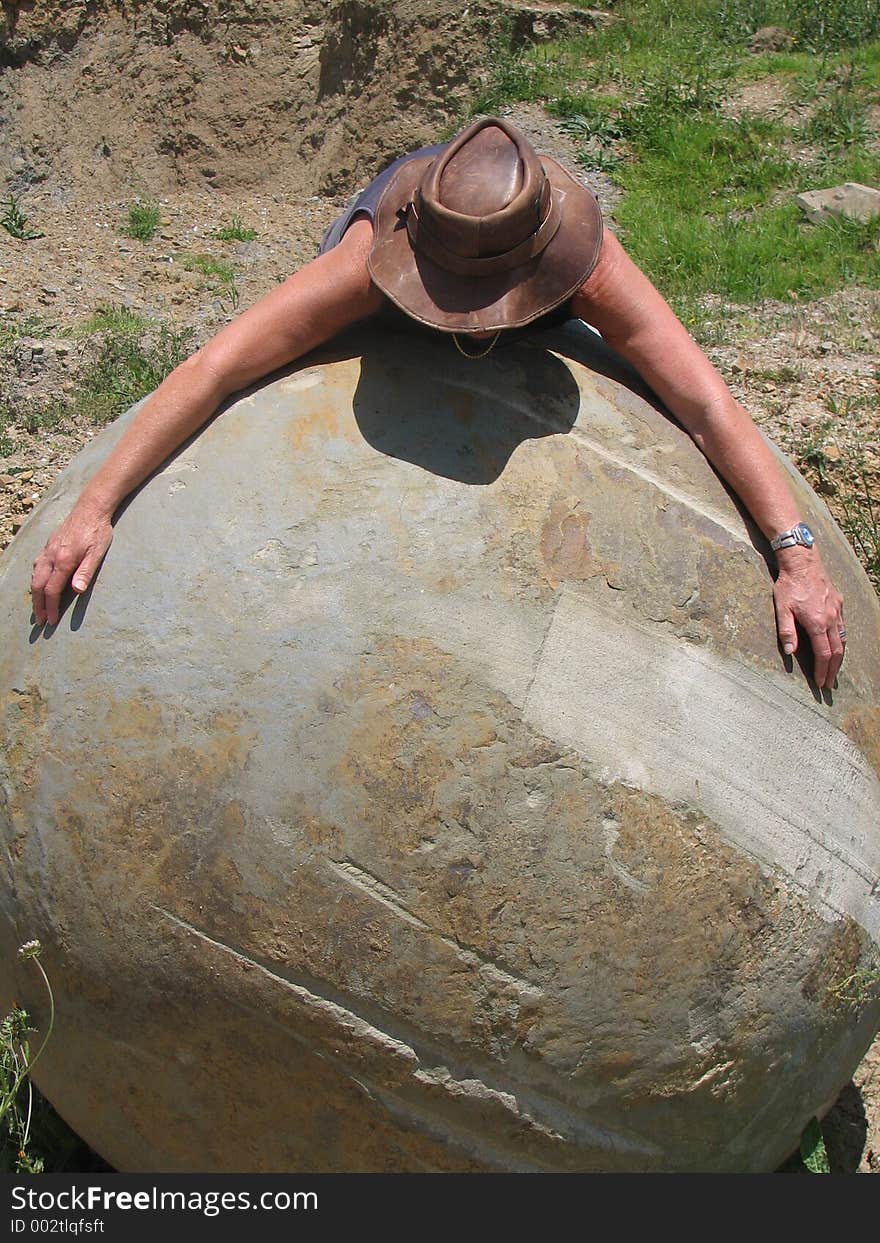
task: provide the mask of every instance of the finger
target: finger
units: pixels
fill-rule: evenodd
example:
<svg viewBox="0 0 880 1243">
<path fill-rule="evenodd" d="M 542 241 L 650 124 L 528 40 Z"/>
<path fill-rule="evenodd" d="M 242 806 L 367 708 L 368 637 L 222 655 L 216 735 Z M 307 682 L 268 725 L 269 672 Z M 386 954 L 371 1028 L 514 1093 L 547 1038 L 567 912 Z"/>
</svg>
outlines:
<svg viewBox="0 0 880 1243">
<path fill-rule="evenodd" d="M 842 616 L 828 629 L 828 638 L 832 655 L 832 660 L 828 672 L 830 682 L 834 682 L 842 664 L 846 650 L 846 627 Z"/>
<path fill-rule="evenodd" d="M 69 580 L 69 572 L 55 567 L 45 585 L 44 591 L 46 619 L 52 627 L 58 623 L 60 612 L 59 606 L 61 596 Z"/>
<path fill-rule="evenodd" d="M 830 661 L 832 656 L 832 651 L 827 630 L 812 633 L 811 638 L 814 656 L 814 677 L 816 685 L 821 688 L 826 686 Z"/>
<path fill-rule="evenodd" d="M 841 628 L 836 623 L 828 632 L 828 639 L 831 650 L 831 654 L 826 685 L 830 688 L 834 684 L 845 653 L 845 639 L 841 634 Z"/>
<path fill-rule="evenodd" d="M 95 574 L 101 563 L 106 552 L 104 548 L 98 546 L 89 550 L 80 563 L 73 576 L 71 587 L 78 593 L 86 591 L 90 585 Z"/>
<path fill-rule="evenodd" d="M 776 611 L 778 638 L 783 651 L 787 656 L 796 652 L 798 644 L 797 632 L 794 614 L 788 606 L 779 604 L 774 600 Z"/>
<path fill-rule="evenodd" d="M 51 562 L 39 558 L 35 561 L 32 574 L 31 589 L 32 606 L 37 624 L 42 625 L 46 620 L 45 585 L 52 572 L 53 567 Z"/>
</svg>

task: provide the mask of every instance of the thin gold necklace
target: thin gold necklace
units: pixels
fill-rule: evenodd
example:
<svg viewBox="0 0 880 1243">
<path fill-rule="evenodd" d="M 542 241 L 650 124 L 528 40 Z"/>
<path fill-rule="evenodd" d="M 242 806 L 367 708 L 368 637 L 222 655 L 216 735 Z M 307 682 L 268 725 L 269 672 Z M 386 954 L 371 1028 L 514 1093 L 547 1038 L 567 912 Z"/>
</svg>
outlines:
<svg viewBox="0 0 880 1243">
<path fill-rule="evenodd" d="M 495 346 L 500 336 L 500 330 L 498 330 L 486 348 L 478 353 L 472 353 L 464 349 L 458 339 L 458 334 L 453 333 L 453 339 L 457 349 L 462 356 L 472 359 L 479 359 L 485 357 Z"/>
</svg>

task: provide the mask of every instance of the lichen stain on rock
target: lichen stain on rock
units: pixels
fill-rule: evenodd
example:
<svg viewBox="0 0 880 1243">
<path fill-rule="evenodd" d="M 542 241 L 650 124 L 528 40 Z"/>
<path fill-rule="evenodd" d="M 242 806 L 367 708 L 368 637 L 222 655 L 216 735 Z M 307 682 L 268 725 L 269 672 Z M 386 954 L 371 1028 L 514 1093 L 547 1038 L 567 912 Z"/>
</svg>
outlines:
<svg viewBox="0 0 880 1243">
<path fill-rule="evenodd" d="M 4 696 L 2 705 L 4 745 L 1 761 L 10 774 L 14 773 L 18 783 L 31 789 L 37 778 L 39 760 L 42 755 L 48 721 L 48 704 L 40 689 L 34 685 L 24 690 L 14 688 Z"/>
<path fill-rule="evenodd" d="M 587 532 L 591 516 L 582 506 L 577 497 L 553 502 L 542 529 L 540 544 L 544 576 L 554 589 L 567 581 L 583 581 L 602 572 L 602 568 L 592 555 L 587 539 Z"/>
<path fill-rule="evenodd" d="M 124 701 L 111 699 L 106 706 L 104 720 L 109 736 L 117 744 L 141 741 L 151 745 L 164 733 L 161 704 L 138 698 L 132 698 Z"/>
<path fill-rule="evenodd" d="M 327 402 L 314 409 L 302 410 L 289 422 L 286 437 L 292 451 L 298 455 L 314 446 L 320 449 L 330 441 L 342 441 L 352 444 L 363 444 L 363 438 L 354 419 L 345 410 L 345 402 Z"/>
<path fill-rule="evenodd" d="M 606 564 L 586 543 L 584 538 L 597 502 L 593 470 L 574 439 L 561 433 L 522 443 L 512 455 L 494 491 L 481 505 L 487 562 L 496 561 L 499 587 L 521 601 L 538 597 L 551 601 L 559 584 L 570 579 L 578 581 L 606 572 L 613 575 L 618 567 Z"/>
<path fill-rule="evenodd" d="M 852 709 L 841 722 L 842 729 L 858 749 L 877 774 L 880 776 L 880 704 Z"/>
<path fill-rule="evenodd" d="M 108 740 L 86 774 L 74 753 L 66 754 L 59 740 L 57 756 L 67 774 L 67 785 L 54 801 L 42 835 L 50 834 L 56 853 L 51 867 L 52 879 L 63 904 L 69 897 L 72 917 L 82 899 L 77 887 L 93 891 L 96 899 L 88 908 L 98 913 L 107 905 L 102 896 L 115 891 L 114 903 L 135 906 L 141 895 L 161 893 L 168 902 L 187 893 L 188 877 L 199 856 L 219 852 L 243 833 L 243 815 L 236 799 L 228 794 L 249 753 L 250 741 L 241 718 L 232 713 L 211 713 L 200 724 L 205 732 L 199 742 L 188 746 L 176 740 L 185 732 L 175 726 L 173 715 L 145 698 L 110 699 L 105 706 L 105 723 L 113 726 L 101 736 Z M 211 899 L 226 905 L 242 881 L 230 862 L 225 889 L 216 889 Z"/>
<path fill-rule="evenodd" d="M 0 749 L 0 785 L 3 795 L 0 812 L 5 808 L 4 819 L 8 819 L 8 845 L 12 859 L 20 859 L 32 828 L 29 808 L 40 777 L 40 769 L 48 739 L 49 713 L 47 701 L 37 686 L 30 686 L 25 690 L 13 688 L 2 700 L 3 745 Z"/>
</svg>

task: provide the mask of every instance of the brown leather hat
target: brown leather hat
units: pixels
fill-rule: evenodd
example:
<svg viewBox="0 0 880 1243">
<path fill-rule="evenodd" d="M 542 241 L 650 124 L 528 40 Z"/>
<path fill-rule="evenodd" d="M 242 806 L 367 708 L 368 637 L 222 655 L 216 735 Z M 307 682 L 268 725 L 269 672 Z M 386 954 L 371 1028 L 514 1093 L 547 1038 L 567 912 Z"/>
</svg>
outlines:
<svg viewBox="0 0 880 1243">
<path fill-rule="evenodd" d="M 568 300 L 586 279 L 598 260 L 602 237 L 602 220 L 595 198 L 550 156 L 539 157 L 524 135 L 502 119 L 490 117 L 475 122 L 456 137 L 440 155 L 406 160 L 389 182 L 379 202 L 374 221 L 374 240 L 367 264 L 374 283 L 409 316 L 444 332 L 489 332 L 523 326 Z"/>
</svg>

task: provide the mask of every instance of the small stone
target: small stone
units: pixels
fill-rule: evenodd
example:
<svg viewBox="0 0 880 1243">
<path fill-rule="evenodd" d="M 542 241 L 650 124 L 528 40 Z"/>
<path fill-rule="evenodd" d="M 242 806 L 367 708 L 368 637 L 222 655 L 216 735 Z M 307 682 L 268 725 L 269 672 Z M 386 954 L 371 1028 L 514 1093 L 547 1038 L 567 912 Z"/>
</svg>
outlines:
<svg viewBox="0 0 880 1243">
<path fill-rule="evenodd" d="M 825 458 L 831 462 L 839 462 L 841 458 L 841 452 L 839 448 L 836 444 L 828 444 L 823 450 Z"/>
<path fill-rule="evenodd" d="M 769 52 L 789 51 L 794 45 L 794 37 L 782 27 L 766 26 L 758 29 L 750 37 L 747 45 L 750 52 L 757 54 Z"/>
<path fill-rule="evenodd" d="M 860 183 L 847 182 L 842 185 L 821 189 L 807 191 L 795 196 L 795 202 L 805 213 L 812 223 L 822 223 L 834 215 L 841 215 L 866 223 L 880 214 L 880 190 Z"/>
<path fill-rule="evenodd" d="M 821 341 L 818 347 L 819 351 L 823 354 L 833 353 L 835 347 L 833 341 Z"/>
<path fill-rule="evenodd" d="M 24 515 L 15 515 L 12 519 L 12 533 L 15 534 L 20 530 L 24 523 L 25 519 Z"/>
</svg>

